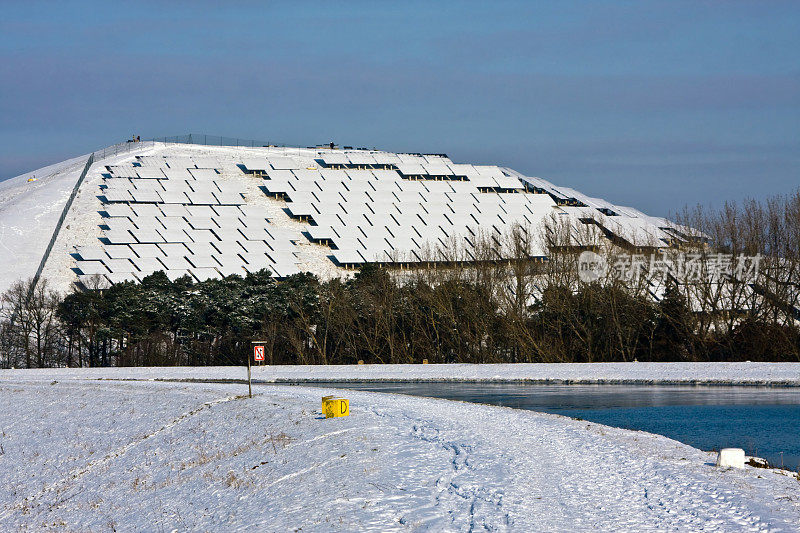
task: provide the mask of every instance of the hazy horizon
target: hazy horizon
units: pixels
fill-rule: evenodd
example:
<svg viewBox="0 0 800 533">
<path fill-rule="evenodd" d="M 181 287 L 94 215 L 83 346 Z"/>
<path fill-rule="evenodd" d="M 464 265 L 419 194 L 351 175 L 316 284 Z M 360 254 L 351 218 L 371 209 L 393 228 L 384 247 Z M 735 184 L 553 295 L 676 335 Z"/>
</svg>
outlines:
<svg viewBox="0 0 800 533">
<path fill-rule="evenodd" d="M 126 4 L 33 2 L 0 7 L 0 179 L 5 179 L 139 135 L 143 138 L 196 132 L 304 145 L 327 142 L 397 151 L 446 152 L 454 161 L 501 165 L 656 215 L 665 215 L 687 205 L 789 193 L 800 185 L 800 71 L 795 53 L 800 47 L 800 4 L 789 2 L 640 2 L 635 4 L 522 2 L 474 3 L 349 3 L 345 5 L 235 2 L 220 6 L 207 2 L 179 2 L 165 5 L 145 0 Z"/>
</svg>

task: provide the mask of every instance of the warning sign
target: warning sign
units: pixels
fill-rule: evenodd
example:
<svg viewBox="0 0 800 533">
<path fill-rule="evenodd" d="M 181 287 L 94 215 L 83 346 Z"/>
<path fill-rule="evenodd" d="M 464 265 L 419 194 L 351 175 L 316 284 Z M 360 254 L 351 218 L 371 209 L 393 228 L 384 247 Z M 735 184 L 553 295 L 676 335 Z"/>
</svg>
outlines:
<svg viewBox="0 0 800 533">
<path fill-rule="evenodd" d="M 264 361 L 264 346 L 254 346 L 254 360 L 257 361 Z"/>
</svg>

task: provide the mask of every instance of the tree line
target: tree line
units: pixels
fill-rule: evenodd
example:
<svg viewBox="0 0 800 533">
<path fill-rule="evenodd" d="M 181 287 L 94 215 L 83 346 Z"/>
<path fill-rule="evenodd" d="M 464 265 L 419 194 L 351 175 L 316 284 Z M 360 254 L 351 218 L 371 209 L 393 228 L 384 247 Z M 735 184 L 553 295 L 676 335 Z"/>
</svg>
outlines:
<svg viewBox="0 0 800 533">
<path fill-rule="evenodd" d="M 574 224 L 555 216 L 539 229 L 516 227 L 506 235 L 487 233 L 469 253 L 455 245 L 429 251 L 436 258 L 425 268 L 391 269 L 368 263 L 349 278 L 321 279 L 307 272 L 276 281 L 267 271 L 198 282 L 187 277 L 171 281 L 160 271 L 137 283 L 129 282 L 62 295 L 50 290 L 47 280 L 17 282 L 2 295 L 0 322 L 0 367 L 212 365 L 244 364 L 253 339 L 263 341 L 267 364 L 421 363 L 582 362 L 623 361 L 800 361 L 800 190 L 792 195 L 723 206 L 718 209 L 690 208 L 675 216 L 686 241 L 661 253 L 654 247 L 634 247 L 619 239 L 611 247 L 602 235 L 609 222 L 602 216 Z M 721 253 L 730 258 L 760 256 L 759 269 L 750 277 L 718 270 Z M 588 282 L 580 276 L 582 253 L 591 250 L 610 267 Z M 639 257 L 637 271 L 631 276 L 618 276 L 619 257 Z M 689 280 L 678 273 L 688 257 L 701 274 Z M 653 258 L 671 265 L 672 270 L 655 272 Z"/>
</svg>

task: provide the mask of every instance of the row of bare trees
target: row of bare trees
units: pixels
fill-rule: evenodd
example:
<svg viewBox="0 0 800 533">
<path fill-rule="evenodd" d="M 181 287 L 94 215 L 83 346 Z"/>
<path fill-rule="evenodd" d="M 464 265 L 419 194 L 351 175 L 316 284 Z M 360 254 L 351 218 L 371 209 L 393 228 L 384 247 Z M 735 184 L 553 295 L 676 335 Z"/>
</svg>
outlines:
<svg viewBox="0 0 800 533">
<path fill-rule="evenodd" d="M 59 296 L 48 289 L 47 283 L 18 282 L 3 294 L 0 321 L 0 367 L 140 365 L 241 365 L 253 339 L 264 340 L 269 364 L 419 363 L 423 360 L 446 363 L 752 360 L 799 361 L 800 352 L 800 190 L 793 195 L 713 209 L 684 209 L 669 232 L 676 238 L 665 248 L 664 232 L 647 242 L 629 237 L 615 223 L 613 215 L 581 216 L 555 214 L 537 228 L 514 227 L 507 235 L 489 230 L 468 242 L 460 238 L 426 251 L 422 263 L 395 258 L 395 269 L 369 264 L 348 279 L 321 280 L 307 272 L 277 282 L 265 272 L 195 283 L 186 277 L 173 282 L 159 272 L 137 284 L 126 283 Z M 583 275 L 588 259 L 599 269 L 590 277 Z"/>
</svg>

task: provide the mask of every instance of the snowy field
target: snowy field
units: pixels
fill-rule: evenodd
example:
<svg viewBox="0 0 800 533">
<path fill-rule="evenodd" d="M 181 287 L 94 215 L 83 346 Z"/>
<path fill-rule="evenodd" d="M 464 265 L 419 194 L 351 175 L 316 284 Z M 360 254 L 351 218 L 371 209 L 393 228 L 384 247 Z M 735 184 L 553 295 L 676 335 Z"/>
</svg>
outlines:
<svg viewBox="0 0 800 533">
<path fill-rule="evenodd" d="M 320 417 L 320 396 L 330 391 L 285 385 L 257 385 L 252 400 L 238 396 L 247 390 L 242 385 L 140 381 L 97 381 L 96 371 L 5 371 L 0 374 L 0 480 L 0 531 L 62 530 L 75 531 L 400 531 L 645 531 L 800 531 L 800 482 L 786 475 L 761 469 L 723 470 L 711 465 L 715 456 L 657 435 L 611 428 L 554 415 L 450 401 L 351 391 L 337 391 L 351 400 L 351 417 L 325 420 Z M 157 369 L 119 369 L 118 377 L 152 379 Z M 174 378 L 192 375 L 185 369 L 159 369 Z"/>
<path fill-rule="evenodd" d="M 297 365 L 252 367 L 253 379 L 260 382 L 291 382 L 406 381 L 524 382 L 600 384 L 700 384 L 800 386 L 800 363 L 744 363 L 616 363 L 510 364 L 374 365 L 301 366 Z M 244 367 L 197 367 L 185 368 L 155 367 L 144 368 L 45 369 L 28 371 L 42 379 L 94 378 L 109 379 L 139 379 L 240 380 L 246 378 Z M 14 370 L 0 370 L 0 378 L 12 377 L 16 375 Z"/>
</svg>

